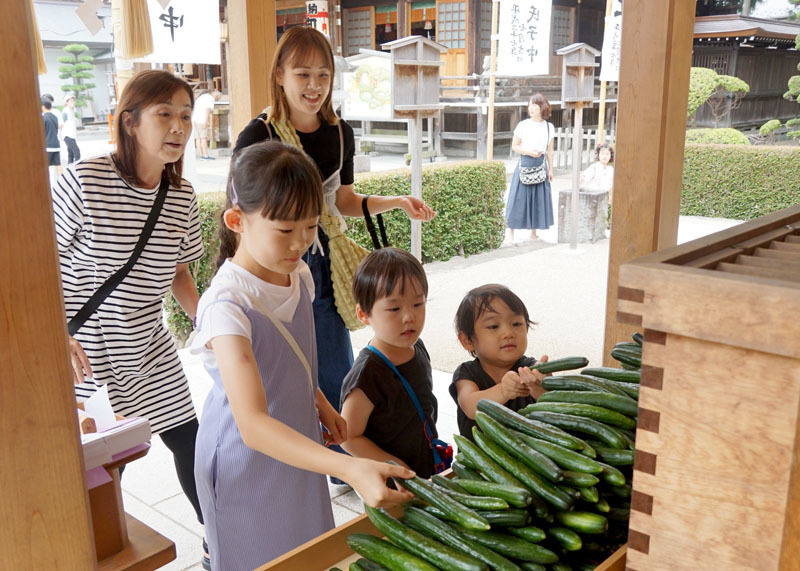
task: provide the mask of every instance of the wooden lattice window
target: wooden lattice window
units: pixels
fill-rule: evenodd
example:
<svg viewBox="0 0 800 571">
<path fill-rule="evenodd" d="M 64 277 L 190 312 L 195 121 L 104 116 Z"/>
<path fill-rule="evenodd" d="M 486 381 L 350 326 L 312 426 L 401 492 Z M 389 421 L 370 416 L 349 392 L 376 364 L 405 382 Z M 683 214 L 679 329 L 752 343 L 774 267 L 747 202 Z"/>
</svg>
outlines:
<svg viewBox="0 0 800 571">
<path fill-rule="evenodd" d="M 553 6 L 552 27 L 552 47 L 553 53 L 560 49 L 573 43 L 573 32 L 572 9 Z"/>
<path fill-rule="evenodd" d="M 490 41 L 491 39 L 491 26 L 492 6 L 492 2 L 484 0 L 480 5 L 480 47 L 481 51 L 490 51 L 491 47 Z"/>
<path fill-rule="evenodd" d="M 466 47 L 466 2 L 462 1 L 454 2 L 439 2 L 438 7 L 437 30 L 437 41 L 451 49 L 462 49 Z"/>
<path fill-rule="evenodd" d="M 370 9 L 350 9 L 345 11 L 347 32 L 345 40 L 346 40 L 345 52 L 347 56 L 358 54 L 360 48 L 372 49 L 372 15 Z"/>
</svg>

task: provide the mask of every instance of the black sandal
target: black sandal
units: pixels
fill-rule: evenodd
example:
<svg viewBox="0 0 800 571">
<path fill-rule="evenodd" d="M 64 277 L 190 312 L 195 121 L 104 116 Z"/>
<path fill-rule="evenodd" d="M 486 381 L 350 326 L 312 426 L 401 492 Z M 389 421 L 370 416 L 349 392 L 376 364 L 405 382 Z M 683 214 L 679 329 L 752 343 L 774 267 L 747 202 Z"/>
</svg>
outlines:
<svg viewBox="0 0 800 571">
<path fill-rule="evenodd" d="M 201 564 L 202 568 L 206 571 L 211 571 L 211 563 L 209 553 L 208 545 L 204 537 L 202 543 L 204 552 L 201 560 Z"/>
</svg>

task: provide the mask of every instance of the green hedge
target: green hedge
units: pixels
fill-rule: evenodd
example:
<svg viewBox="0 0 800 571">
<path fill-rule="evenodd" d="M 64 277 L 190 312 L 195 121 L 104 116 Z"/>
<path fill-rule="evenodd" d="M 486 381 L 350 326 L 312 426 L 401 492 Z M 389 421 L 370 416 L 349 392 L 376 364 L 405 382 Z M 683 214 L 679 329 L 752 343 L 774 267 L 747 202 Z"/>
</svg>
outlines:
<svg viewBox="0 0 800 571">
<path fill-rule="evenodd" d="M 686 143 L 707 144 L 750 145 L 750 142 L 746 135 L 735 129 L 731 128 L 699 128 L 695 129 L 688 129 L 686 132 Z"/>
<path fill-rule="evenodd" d="M 681 214 L 710 217 L 719 217 L 740 220 L 749 220 L 800 203 L 800 148 L 793 146 L 744 146 L 687 144 L 684 155 Z"/>
<path fill-rule="evenodd" d="M 470 255 L 499 247 L 504 237 L 503 199 L 506 186 L 505 166 L 502 162 L 482 161 L 467 161 L 431 165 L 423 167 L 422 198 L 437 214 L 433 220 L 422 224 L 422 262 L 447 260 L 456 255 Z M 214 273 L 218 247 L 217 232 L 220 212 L 224 203 L 224 193 L 198 195 L 204 251 L 204 257 L 189 266 L 202 295 Z M 389 196 L 411 194 L 410 168 L 355 175 L 355 191 L 362 194 Z M 410 250 L 410 222 L 403 211 L 397 209 L 383 215 L 390 245 Z M 192 323 L 169 295 L 165 301 L 168 326 L 180 345 L 192 331 Z M 348 218 L 348 235 L 361 244 L 371 249 L 372 245 L 363 219 Z"/>
</svg>

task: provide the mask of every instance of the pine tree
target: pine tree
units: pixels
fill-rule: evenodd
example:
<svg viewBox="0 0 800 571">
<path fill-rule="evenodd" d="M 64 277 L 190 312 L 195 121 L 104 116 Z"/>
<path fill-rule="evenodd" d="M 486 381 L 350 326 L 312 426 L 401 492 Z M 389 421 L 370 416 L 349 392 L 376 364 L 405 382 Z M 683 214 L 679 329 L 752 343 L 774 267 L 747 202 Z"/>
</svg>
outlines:
<svg viewBox="0 0 800 571">
<path fill-rule="evenodd" d="M 83 108 L 92 97 L 89 91 L 97 86 L 93 83 L 84 83 L 83 80 L 90 79 L 94 77 L 91 72 L 94 68 L 93 62 L 94 58 L 89 55 L 83 55 L 89 49 L 86 45 L 80 44 L 69 44 L 62 49 L 69 55 L 57 57 L 59 63 L 66 64 L 59 67 L 59 75 L 60 79 L 71 79 L 72 83 L 60 86 L 63 92 L 72 92 L 75 96 L 77 109 Z"/>
</svg>

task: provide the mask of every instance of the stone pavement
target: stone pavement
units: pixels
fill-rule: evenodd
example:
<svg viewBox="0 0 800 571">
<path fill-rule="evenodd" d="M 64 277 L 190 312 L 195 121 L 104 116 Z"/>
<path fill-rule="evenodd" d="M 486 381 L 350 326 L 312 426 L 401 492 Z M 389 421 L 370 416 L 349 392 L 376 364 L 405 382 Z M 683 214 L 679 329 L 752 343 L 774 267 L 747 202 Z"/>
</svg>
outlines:
<svg viewBox="0 0 800 571">
<path fill-rule="evenodd" d="M 604 330 L 608 251 L 608 239 L 580 245 L 574 252 L 567 244 L 557 244 L 557 230 L 556 226 L 539 232 L 540 240 L 530 242 L 525 231 L 519 231 L 513 244 L 508 239 L 500 249 L 466 258 L 457 257 L 445 262 L 428 263 L 425 267 L 429 281 L 426 325 L 422 336 L 432 357 L 434 369 L 434 390 L 439 403 L 438 432 L 447 441 L 457 429 L 454 404 L 447 390 L 454 367 L 470 358 L 457 342 L 452 323 L 457 305 L 466 291 L 481 284 L 497 282 L 507 285 L 523 299 L 536 326 L 530 331 L 528 354 L 536 357 L 547 354 L 554 358 L 572 355 L 585 355 L 593 365 L 600 365 Z M 177 547 L 177 559 L 163 568 L 169 570 L 200 570 L 202 528 L 195 520 L 193 511 L 178 485 L 170 454 L 158 438 L 154 438 L 149 455 L 128 465 L 122 481 L 124 504 L 128 512 L 174 541 Z M 216 161 L 197 161 L 194 184 L 199 192 L 224 190 L 229 158 L 220 156 Z M 359 498 L 349 487 L 330 485 L 332 505 L 337 526 L 364 512 Z M 181 349 L 180 353 L 190 385 L 196 409 L 200 413 L 211 382 L 197 359 Z M 684 242 L 734 225 L 738 221 L 680 217 L 679 242 Z M 372 170 L 403 167 L 403 156 L 385 154 L 372 158 Z M 107 139 L 88 140 L 79 138 L 84 154 L 107 152 Z M 354 350 L 359 351 L 370 339 L 369 328 L 351 334 Z M 556 177 L 553 185 L 554 205 L 558 204 L 558 191 L 570 187 L 570 175 Z M 505 160 L 508 171 L 514 170 L 514 160 Z"/>
</svg>

